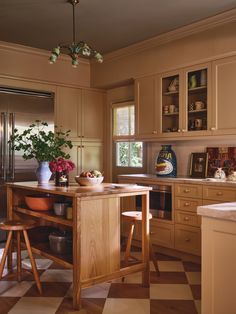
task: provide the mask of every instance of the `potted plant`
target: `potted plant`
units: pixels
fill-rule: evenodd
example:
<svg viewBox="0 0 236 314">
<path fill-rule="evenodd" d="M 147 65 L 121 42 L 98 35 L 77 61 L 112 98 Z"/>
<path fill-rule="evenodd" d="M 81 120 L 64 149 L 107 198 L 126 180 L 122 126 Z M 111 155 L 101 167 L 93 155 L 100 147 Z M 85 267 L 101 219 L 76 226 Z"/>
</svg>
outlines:
<svg viewBox="0 0 236 314">
<path fill-rule="evenodd" d="M 39 166 L 36 171 L 36 174 L 39 184 L 47 184 L 52 174 L 49 168 L 49 162 L 55 160 L 60 157 L 67 159 L 69 159 L 70 155 L 64 151 L 67 148 L 72 148 L 73 146 L 71 142 L 68 138 L 69 136 L 70 130 L 63 132 L 61 130 L 57 130 L 54 132 L 50 130 L 46 130 L 48 123 L 37 120 L 21 133 L 15 128 L 14 132 L 9 141 L 12 145 L 12 149 L 18 151 L 22 151 L 23 153 L 22 157 L 26 160 L 35 158 L 38 162 Z"/>
<path fill-rule="evenodd" d="M 69 181 L 68 177 L 68 173 L 74 169 L 75 168 L 75 164 L 70 160 L 67 160 L 62 157 L 60 157 L 55 160 L 54 160 L 49 163 L 49 167 L 52 172 L 55 173 L 55 185 L 58 186 L 68 186 Z"/>
</svg>

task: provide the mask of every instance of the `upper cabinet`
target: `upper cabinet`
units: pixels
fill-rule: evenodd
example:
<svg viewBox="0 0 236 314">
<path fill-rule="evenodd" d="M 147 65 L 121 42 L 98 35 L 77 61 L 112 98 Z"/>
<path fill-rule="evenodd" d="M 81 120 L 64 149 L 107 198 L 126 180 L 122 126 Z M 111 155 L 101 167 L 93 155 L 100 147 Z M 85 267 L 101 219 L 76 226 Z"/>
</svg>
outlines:
<svg viewBox="0 0 236 314">
<path fill-rule="evenodd" d="M 210 100 L 210 94 L 211 90 L 210 85 L 210 64 L 202 64 L 197 66 L 185 68 L 177 71 L 162 74 L 159 78 L 159 83 L 161 87 L 160 101 L 161 105 L 160 109 L 161 113 L 161 118 L 160 122 L 162 137 L 196 136 L 205 135 L 211 132 L 209 120 L 210 122 L 209 116 L 211 115 Z"/>
<path fill-rule="evenodd" d="M 90 90 L 84 90 L 72 88 L 64 87 L 57 87 L 56 106 L 56 125 L 63 126 L 63 129 L 71 129 L 70 137 L 73 139 L 83 138 L 87 141 L 102 141 L 103 139 L 104 122 L 103 115 L 104 117 L 105 94 L 101 92 Z"/>
<path fill-rule="evenodd" d="M 236 124 L 235 120 L 236 114 L 236 90 L 235 86 L 236 74 L 236 56 L 220 59 L 213 62 L 213 100 L 214 108 L 212 118 L 212 125 L 214 134 L 236 134 Z"/>
<path fill-rule="evenodd" d="M 135 81 L 135 97 L 136 119 L 136 132 L 137 137 L 142 138 L 149 138 L 155 136 L 157 136 L 158 132 L 158 117 L 159 111 L 158 113 L 157 94 L 158 94 L 157 77 L 155 76 L 148 76 L 146 77 L 140 78 Z"/>
</svg>

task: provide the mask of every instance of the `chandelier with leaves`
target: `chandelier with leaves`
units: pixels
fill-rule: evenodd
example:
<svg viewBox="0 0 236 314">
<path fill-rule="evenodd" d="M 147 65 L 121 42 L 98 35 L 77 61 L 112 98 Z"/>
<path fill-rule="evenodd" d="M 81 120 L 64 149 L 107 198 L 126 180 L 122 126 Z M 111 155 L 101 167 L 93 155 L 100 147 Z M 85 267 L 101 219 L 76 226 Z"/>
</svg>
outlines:
<svg viewBox="0 0 236 314">
<path fill-rule="evenodd" d="M 62 51 L 67 51 L 67 54 L 71 57 L 72 61 L 72 66 L 76 68 L 79 63 L 78 58 L 80 57 L 79 56 L 87 58 L 95 58 L 99 63 L 103 63 L 103 58 L 101 54 L 95 50 L 93 48 L 83 41 L 76 42 L 76 38 L 75 17 L 75 7 L 79 2 L 79 0 L 68 0 L 69 3 L 72 4 L 73 8 L 73 40 L 71 44 L 58 44 L 58 46 L 52 49 L 52 50 L 51 54 L 49 58 L 49 62 L 50 64 L 54 64 Z"/>
</svg>

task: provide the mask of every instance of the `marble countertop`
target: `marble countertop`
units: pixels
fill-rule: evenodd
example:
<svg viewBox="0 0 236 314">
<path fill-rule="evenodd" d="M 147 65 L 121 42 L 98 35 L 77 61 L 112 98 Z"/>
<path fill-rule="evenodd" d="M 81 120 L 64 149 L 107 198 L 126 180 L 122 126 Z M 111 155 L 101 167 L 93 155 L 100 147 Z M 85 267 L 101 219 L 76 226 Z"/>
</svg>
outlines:
<svg viewBox="0 0 236 314">
<path fill-rule="evenodd" d="M 159 177 L 153 174 L 127 174 L 123 175 L 119 175 L 118 177 L 120 182 L 123 179 L 130 179 L 130 181 L 134 182 L 140 180 L 143 182 L 147 182 L 148 184 L 151 180 L 155 185 L 155 182 L 172 183 L 178 183 L 195 184 L 210 185 L 214 185 L 226 187 L 231 187 L 236 188 L 236 181 L 232 181 L 222 180 L 211 178 L 201 179 L 185 177 L 178 177 L 174 178 L 170 177 Z"/>
<path fill-rule="evenodd" d="M 227 203 L 215 204 L 211 205 L 199 206 L 197 209 L 197 214 L 203 216 L 209 217 L 211 218 L 215 218 L 223 220 L 236 221 L 236 202 L 230 202 L 232 203 Z"/>
</svg>

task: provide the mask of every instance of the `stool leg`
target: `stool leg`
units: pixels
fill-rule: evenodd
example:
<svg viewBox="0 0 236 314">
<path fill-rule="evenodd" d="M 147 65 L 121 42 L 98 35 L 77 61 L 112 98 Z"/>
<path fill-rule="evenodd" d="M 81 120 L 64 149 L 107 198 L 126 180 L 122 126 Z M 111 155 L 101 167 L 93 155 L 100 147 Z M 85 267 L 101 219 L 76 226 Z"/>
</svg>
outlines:
<svg viewBox="0 0 236 314">
<path fill-rule="evenodd" d="M 9 232 L 5 248 L 3 254 L 0 266 L 0 278 L 1 280 L 2 276 L 5 264 L 8 251 L 11 243 L 13 231 L 9 231 Z"/>
<path fill-rule="evenodd" d="M 157 275 L 159 276 L 160 274 L 156 258 L 155 259 L 155 255 L 152 248 L 152 244 L 150 240 L 150 250 L 149 248 L 150 252 L 150 257 L 154 265 Z"/>
<path fill-rule="evenodd" d="M 125 265 L 128 265 L 128 262 L 130 255 L 131 248 L 133 235 L 134 231 L 135 223 L 133 222 L 130 227 L 127 243 L 125 254 L 124 261 L 125 261 Z"/>
<path fill-rule="evenodd" d="M 23 230 L 23 233 L 27 249 L 31 263 L 32 269 L 36 283 L 38 289 L 40 294 L 42 294 L 42 288 L 38 273 L 36 265 L 32 252 L 28 236 L 26 230 Z"/>
<path fill-rule="evenodd" d="M 21 244 L 20 235 L 20 231 L 17 231 L 17 277 L 18 281 L 21 281 Z"/>
</svg>

